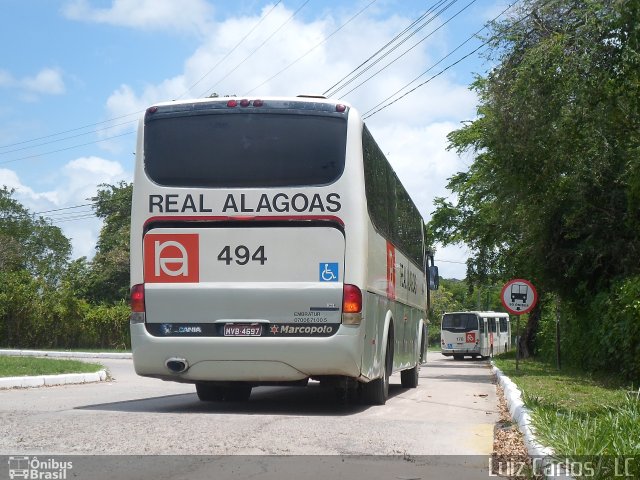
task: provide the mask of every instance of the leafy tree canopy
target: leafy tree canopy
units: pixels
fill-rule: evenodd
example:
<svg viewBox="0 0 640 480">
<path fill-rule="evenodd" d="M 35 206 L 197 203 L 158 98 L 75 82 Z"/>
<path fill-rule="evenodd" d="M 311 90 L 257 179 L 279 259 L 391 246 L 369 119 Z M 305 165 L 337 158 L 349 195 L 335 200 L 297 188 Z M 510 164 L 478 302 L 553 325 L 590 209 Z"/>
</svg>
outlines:
<svg viewBox="0 0 640 480">
<path fill-rule="evenodd" d="M 440 243 L 467 243 L 473 255 L 468 264 L 468 280 L 476 284 L 518 276 L 527 276 L 542 288 L 578 302 L 609 286 L 613 280 L 640 272 L 640 161 L 640 8 L 637 2 L 594 0 L 526 0 L 517 15 L 491 25 L 492 33 L 487 59 L 497 66 L 471 86 L 479 95 L 478 117 L 449 135 L 450 147 L 459 152 L 472 152 L 476 157 L 468 171 L 455 174 L 447 186 L 457 197 L 457 203 L 439 198 L 429 229 Z"/>
<path fill-rule="evenodd" d="M 63 274 L 71 254 L 71 244 L 58 227 L 52 225 L 42 217 L 36 217 L 32 214 L 19 202 L 13 198 L 14 191 L 2 186 L 0 192 L 0 273 L 18 272 L 24 270 L 29 272 L 32 276 L 37 277 L 51 284 L 56 284 Z"/>
<path fill-rule="evenodd" d="M 99 186 L 96 197 L 92 198 L 96 215 L 104 220 L 96 247 L 96 255 L 91 263 L 90 270 L 87 275 L 87 287 L 85 295 L 94 302 L 116 302 L 128 298 L 129 284 L 129 242 L 132 188 L 132 184 L 123 181 L 115 185 L 103 184 Z"/>
</svg>

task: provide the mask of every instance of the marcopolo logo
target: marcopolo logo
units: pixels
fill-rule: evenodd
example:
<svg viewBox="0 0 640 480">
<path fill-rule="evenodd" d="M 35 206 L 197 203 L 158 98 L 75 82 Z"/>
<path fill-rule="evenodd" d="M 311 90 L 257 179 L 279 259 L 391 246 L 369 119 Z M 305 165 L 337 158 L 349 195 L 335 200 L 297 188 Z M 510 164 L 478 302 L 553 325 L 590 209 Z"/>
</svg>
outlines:
<svg viewBox="0 0 640 480">
<path fill-rule="evenodd" d="M 337 325 L 296 325 L 282 324 L 278 325 L 276 324 L 271 326 L 269 331 L 271 335 L 278 336 L 328 336 L 333 334 L 337 328 Z"/>
<path fill-rule="evenodd" d="M 41 459 L 37 457 L 19 456 L 10 456 L 8 460 L 9 468 L 9 476 L 11 480 L 18 478 L 38 480 L 67 480 L 67 471 L 73 469 L 73 462 L 69 461 L 60 461 L 53 458 Z"/>
<path fill-rule="evenodd" d="M 195 234 L 147 234 L 144 239 L 144 278 L 146 283 L 197 283 L 199 279 L 199 236 Z"/>
</svg>

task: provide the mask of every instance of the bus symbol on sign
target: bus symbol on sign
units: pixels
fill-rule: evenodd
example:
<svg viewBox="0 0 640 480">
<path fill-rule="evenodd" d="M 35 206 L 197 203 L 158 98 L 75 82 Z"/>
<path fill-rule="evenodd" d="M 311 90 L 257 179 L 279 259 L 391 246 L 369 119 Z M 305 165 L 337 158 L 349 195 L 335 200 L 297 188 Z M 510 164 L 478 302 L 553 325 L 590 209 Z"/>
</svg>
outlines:
<svg viewBox="0 0 640 480">
<path fill-rule="evenodd" d="M 510 313 L 518 315 L 530 312 L 534 307 L 537 301 L 537 293 L 534 287 L 529 281 L 521 279 L 517 279 L 507 282 L 504 286 L 501 293 L 501 300 L 503 305 Z"/>
</svg>

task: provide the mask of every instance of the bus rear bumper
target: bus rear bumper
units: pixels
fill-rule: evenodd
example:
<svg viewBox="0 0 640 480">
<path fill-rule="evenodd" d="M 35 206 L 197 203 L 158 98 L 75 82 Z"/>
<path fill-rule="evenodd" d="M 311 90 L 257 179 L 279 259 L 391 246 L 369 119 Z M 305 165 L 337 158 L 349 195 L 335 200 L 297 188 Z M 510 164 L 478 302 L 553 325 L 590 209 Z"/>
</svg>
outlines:
<svg viewBox="0 0 640 480">
<path fill-rule="evenodd" d="M 475 348 L 465 349 L 449 349 L 441 348 L 441 354 L 446 357 L 457 355 L 476 356 L 481 354 L 479 349 Z"/>
<path fill-rule="evenodd" d="M 356 378 L 361 375 L 361 356 L 358 327 L 341 326 L 335 335 L 328 337 L 285 337 L 281 338 L 259 337 L 230 338 L 226 337 L 156 337 L 149 334 L 143 324 L 131 324 L 132 351 L 135 371 L 139 375 L 186 383 L 205 381 L 240 381 L 258 384 L 262 382 L 292 382 L 320 376 L 346 376 Z M 174 373 L 165 365 L 169 359 L 183 359 L 188 367 L 184 372 Z"/>
</svg>

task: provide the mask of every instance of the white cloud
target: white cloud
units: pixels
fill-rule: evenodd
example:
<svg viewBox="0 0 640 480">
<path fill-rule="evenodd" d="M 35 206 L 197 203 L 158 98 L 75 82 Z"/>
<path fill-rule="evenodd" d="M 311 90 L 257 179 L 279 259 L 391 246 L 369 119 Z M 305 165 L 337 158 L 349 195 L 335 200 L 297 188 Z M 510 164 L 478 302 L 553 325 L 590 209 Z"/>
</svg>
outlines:
<svg viewBox="0 0 640 480">
<path fill-rule="evenodd" d="M 320 43 L 354 14 L 356 10 L 344 12 L 341 17 L 323 17 L 307 22 L 295 18 L 287 23 L 293 12 L 280 4 L 233 53 L 228 54 L 262 17 L 229 17 L 225 21 L 210 27 L 201 44 L 185 62 L 183 70 L 174 76 L 137 90 L 125 83 L 112 93 L 106 104 L 108 117 L 115 117 L 146 108 L 156 102 L 192 96 L 202 97 L 212 92 L 257 98 L 273 95 L 321 94 L 345 76 L 375 50 L 407 26 L 412 19 L 398 16 L 376 18 L 363 14 L 326 42 Z M 447 151 L 446 134 L 459 127 L 459 121 L 475 117 L 476 96 L 464 84 L 455 83 L 446 74 L 436 78 L 406 97 L 367 120 L 367 124 L 425 218 L 430 219 L 434 197 L 450 195 L 445 187 L 447 178 L 466 167 L 454 152 Z M 377 73 L 383 66 L 422 37 L 417 36 L 396 52 L 377 64 L 333 97 L 342 97 L 363 113 L 403 87 L 430 67 L 441 57 L 446 36 L 443 31 L 433 35 L 387 69 Z M 447 264 L 442 266 L 444 275 L 464 277 L 465 265 Z M 456 261 L 465 261 L 464 251 L 453 247 L 445 250 Z M 419 80 L 423 82 L 441 69 L 442 64 Z M 373 78 L 361 87 L 349 92 L 369 77 Z M 270 35 L 277 31 L 275 35 L 263 45 Z M 268 13 L 266 6 L 260 15 Z"/>
<path fill-rule="evenodd" d="M 7 87 L 12 86 L 15 82 L 15 81 L 12 75 L 8 72 L 4 70 L 0 70 L 0 87 Z"/>
<path fill-rule="evenodd" d="M 14 171 L 7 169 L 0 169 L 0 186 L 4 185 L 15 190 L 14 197 L 33 213 L 46 212 L 42 214 L 62 229 L 65 235 L 71 240 L 74 258 L 82 256 L 92 257 L 95 252 L 95 247 L 101 225 L 101 221 L 92 215 L 93 211 L 89 206 L 77 207 L 90 203 L 90 198 L 96 195 L 98 185 L 104 183 L 114 184 L 122 180 L 131 181 L 131 174 L 125 171 L 120 163 L 97 157 L 83 157 L 68 162 L 60 171 L 55 190 L 44 192 L 37 192 L 32 188 L 23 184 L 19 177 Z"/>
<path fill-rule="evenodd" d="M 23 202 L 29 208 L 35 205 L 46 203 L 50 204 L 54 204 L 57 200 L 55 192 L 49 192 L 37 193 L 32 189 L 22 183 L 15 171 L 7 169 L 0 169 L 0 186 L 4 186 L 15 191 L 15 193 Z"/>
<path fill-rule="evenodd" d="M 152 30 L 163 30 L 170 29 L 187 32 L 201 32 L 205 30 L 207 24 L 213 13 L 211 6 L 204 0 L 114 0 L 109 8 L 93 8 L 87 0 L 74 0 L 64 5 L 63 12 L 70 19 Z"/>
<path fill-rule="evenodd" d="M 9 72 L 4 70 L 0 70 L 0 88 L 11 88 L 21 91 L 21 98 L 28 101 L 36 101 L 40 95 L 59 95 L 65 93 L 66 89 L 62 71 L 57 68 L 45 67 L 34 75 L 24 77 L 20 79 L 16 78 Z"/>
<path fill-rule="evenodd" d="M 71 161 L 63 167 L 62 172 L 65 186 L 64 191 L 59 193 L 62 202 L 78 201 L 85 204 L 87 199 L 95 195 L 97 185 L 103 183 L 114 183 L 122 179 L 127 176 L 121 164 L 117 162 L 107 160 L 97 157 L 84 157 Z"/>
<path fill-rule="evenodd" d="M 57 95 L 65 92 L 65 85 L 63 80 L 61 71 L 54 68 L 44 68 L 34 76 L 24 78 L 20 83 L 25 90 L 32 93 L 41 94 Z"/>
</svg>

